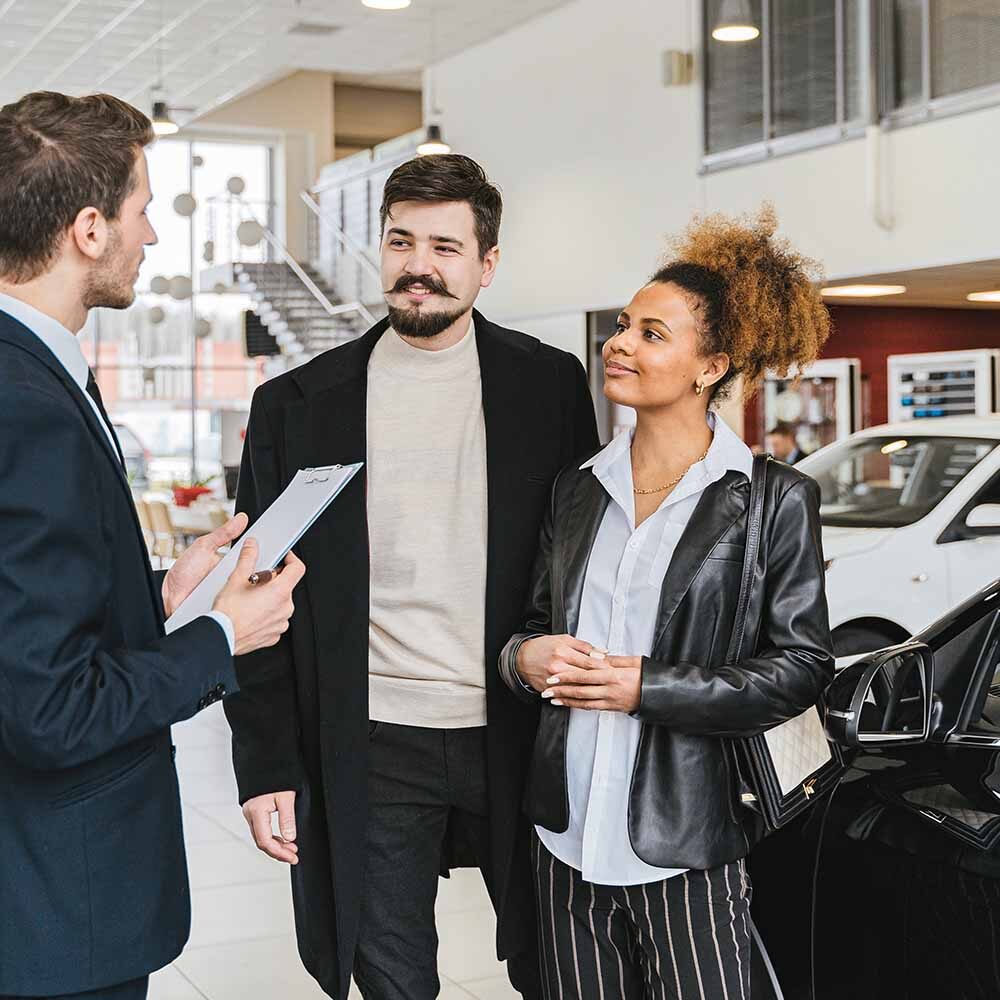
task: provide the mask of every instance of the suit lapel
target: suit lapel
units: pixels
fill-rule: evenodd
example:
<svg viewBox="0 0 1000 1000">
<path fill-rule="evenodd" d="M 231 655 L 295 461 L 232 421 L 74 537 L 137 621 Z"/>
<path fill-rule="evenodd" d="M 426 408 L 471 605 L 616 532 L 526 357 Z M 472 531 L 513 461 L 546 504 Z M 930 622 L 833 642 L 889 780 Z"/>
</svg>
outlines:
<svg viewBox="0 0 1000 1000">
<path fill-rule="evenodd" d="M 97 438 L 99 445 L 112 465 L 114 478 L 124 492 L 136 539 L 142 552 L 148 553 L 126 472 L 110 441 L 102 423 L 84 393 L 55 356 L 40 339 L 19 321 L 0 311 L 0 319 L 7 321 L 0 323 L 0 339 L 27 352 L 61 382 L 92 434 Z M 146 557 L 145 562 L 147 583 L 155 606 L 160 608 L 160 599 L 155 583 L 150 562 Z"/>
<path fill-rule="evenodd" d="M 672 618 L 701 567 L 715 546 L 735 521 L 745 513 L 747 501 L 747 479 L 743 474 L 730 471 L 722 478 L 705 489 L 681 536 L 662 583 L 657 627 L 653 647 L 654 655 Z"/>
<path fill-rule="evenodd" d="M 0 312 L 0 316 L 8 322 L 0 324 L 0 339 L 20 348 L 30 354 L 43 365 L 61 382 L 114 467 L 116 474 L 131 497 L 131 493 L 123 466 L 107 435 L 102 422 L 95 412 L 84 392 L 71 377 L 66 369 L 44 343 L 28 328 L 8 314 Z"/>
</svg>

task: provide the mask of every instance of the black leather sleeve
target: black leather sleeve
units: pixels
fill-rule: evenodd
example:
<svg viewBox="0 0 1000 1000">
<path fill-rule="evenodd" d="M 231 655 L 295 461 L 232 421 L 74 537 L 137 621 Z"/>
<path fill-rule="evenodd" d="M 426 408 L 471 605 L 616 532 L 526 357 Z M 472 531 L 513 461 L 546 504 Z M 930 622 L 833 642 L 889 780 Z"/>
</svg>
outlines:
<svg viewBox="0 0 1000 1000">
<path fill-rule="evenodd" d="M 224 709 L 233 732 L 233 759 L 241 803 L 258 795 L 299 789 L 303 780 L 298 736 L 299 728 L 296 687 L 290 637 L 287 632 L 277 644 L 236 658 L 236 669 L 240 684 L 240 693 L 225 700 Z M 246 512 L 252 525 L 283 490 L 275 442 L 266 411 L 257 392 L 251 406 L 238 481 L 236 510 Z"/>
<path fill-rule="evenodd" d="M 833 675 L 833 658 L 826 599 L 819 507 L 819 488 L 814 481 L 802 478 L 777 500 L 767 553 L 761 625 L 756 655 L 731 666 L 712 667 L 694 663 L 667 663 L 643 657 L 641 700 L 636 716 L 646 722 L 668 726 L 682 733 L 718 736 L 747 736 L 762 732 L 797 715 L 814 705 Z"/>
</svg>

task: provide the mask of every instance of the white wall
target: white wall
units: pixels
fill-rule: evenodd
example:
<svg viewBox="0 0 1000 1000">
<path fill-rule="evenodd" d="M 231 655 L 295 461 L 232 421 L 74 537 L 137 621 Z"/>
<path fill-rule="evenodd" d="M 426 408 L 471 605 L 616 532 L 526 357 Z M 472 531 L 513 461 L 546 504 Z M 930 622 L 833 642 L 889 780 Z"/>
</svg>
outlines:
<svg viewBox="0 0 1000 1000">
<path fill-rule="evenodd" d="M 620 306 L 652 271 L 668 235 L 681 229 L 695 210 L 751 211 L 765 198 L 775 202 L 785 233 L 824 264 L 830 278 L 1000 256 L 1000 214 L 996 194 L 1000 171 L 1000 107 L 894 131 L 884 136 L 888 188 L 896 227 L 889 233 L 876 226 L 866 200 L 866 140 L 856 140 L 699 177 L 701 84 L 666 89 L 661 83 L 661 53 L 668 48 L 695 50 L 697 0 L 577 0 L 443 63 L 434 70 L 445 133 L 455 149 L 479 159 L 505 194 L 501 273 L 481 302 L 484 313 L 502 321 L 516 316 L 530 330 L 530 317 Z"/>
</svg>

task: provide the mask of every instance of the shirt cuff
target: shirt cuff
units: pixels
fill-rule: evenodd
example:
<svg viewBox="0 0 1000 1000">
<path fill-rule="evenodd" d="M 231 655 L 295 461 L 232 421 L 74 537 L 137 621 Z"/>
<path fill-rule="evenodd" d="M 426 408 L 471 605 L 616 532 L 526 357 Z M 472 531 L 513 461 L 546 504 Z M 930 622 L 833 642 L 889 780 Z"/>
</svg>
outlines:
<svg viewBox="0 0 1000 1000">
<path fill-rule="evenodd" d="M 228 644 L 231 656 L 235 654 L 235 631 L 229 616 L 222 612 L 212 610 L 204 616 L 215 620 L 223 630 Z"/>
</svg>

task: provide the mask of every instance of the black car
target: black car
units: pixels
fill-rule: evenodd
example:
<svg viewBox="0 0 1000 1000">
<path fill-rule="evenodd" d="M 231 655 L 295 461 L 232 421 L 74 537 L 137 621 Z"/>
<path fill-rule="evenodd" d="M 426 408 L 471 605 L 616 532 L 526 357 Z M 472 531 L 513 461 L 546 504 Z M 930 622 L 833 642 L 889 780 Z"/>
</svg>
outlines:
<svg viewBox="0 0 1000 1000">
<path fill-rule="evenodd" d="M 1000 584 L 999 580 L 908 641 L 862 658 L 839 673 L 826 695 L 827 732 L 848 752 L 851 766 L 837 790 L 802 819 L 763 842 L 750 856 L 754 887 L 753 914 L 787 1000 L 841 998 L 856 1000 L 983 1000 L 1000 997 Z"/>
</svg>

